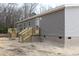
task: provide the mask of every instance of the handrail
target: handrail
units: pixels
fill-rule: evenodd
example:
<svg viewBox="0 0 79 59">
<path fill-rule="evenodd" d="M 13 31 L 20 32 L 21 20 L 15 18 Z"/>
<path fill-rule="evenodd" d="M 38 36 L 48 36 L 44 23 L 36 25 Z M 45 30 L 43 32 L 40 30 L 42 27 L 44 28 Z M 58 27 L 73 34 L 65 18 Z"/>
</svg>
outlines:
<svg viewBox="0 0 79 59">
<path fill-rule="evenodd" d="M 33 36 L 35 35 L 39 35 L 39 29 L 33 27 L 28 28 L 27 30 L 25 30 L 25 31 L 23 30 L 21 33 L 19 33 L 20 35 L 19 35 L 22 38 L 19 40 L 24 41 L 24 40 L 27 40 Z M 24 32 L 23 31 L 24 31 Z"/>
</svg>

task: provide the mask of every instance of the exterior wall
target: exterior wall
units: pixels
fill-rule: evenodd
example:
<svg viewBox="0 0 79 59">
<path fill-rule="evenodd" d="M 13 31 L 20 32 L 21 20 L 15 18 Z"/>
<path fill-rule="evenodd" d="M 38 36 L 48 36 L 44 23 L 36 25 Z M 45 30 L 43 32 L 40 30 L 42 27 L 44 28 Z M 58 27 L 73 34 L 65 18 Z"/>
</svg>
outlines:
<svg viewBox="0 0 79 59">
<path fill-rule="evenodd" d="M 35 25 L 39 27 L 40 24 L 39 23 L 41 18 L 39 17 L 40 18 L 36 18 L 35 23 Z"/>
<path fill-rule="evenodd" d="M 15 28 L 17 28 L 17 32 L 20 32 L 23 28 L 23 24 L 21 23 L 16 25 L 18 26 Z"/>
<path fill-rule="evenodd" d="M 77 47 L 75 46 L 79 46 L 79 7 L 78 6 L 76 7 L 66 7 L 65 10 L 65 45 L 66 47 L 70 47 L 71 46 L 72 47 L 73 46 Z M 68 37 L 71 37 L 71 39 L 68 39 Z"/>
<path fill-rule="evenodd" d="M 41 34 L 42 38 L 46 40 L 47 39 L 50 41 L 54 41 L 54 40 L 64 44 L 64 34 L 65 34 L 64 31 L 64 9 L 57 11 L 50 14 L 46 15 L 42 17 L 42 21 L 41 19 L 40 22 Z M 59 39 L 59 36 L 63 37 L 62 39 Z M 44 37 L 43 38 L 43 36 L 44 36 Z"/>
<path fill-rule="evenodd" d="M 78 37 L 74 36 L 72 37 L 70 38 L 72 39 L 68 39 L 68 37 L 65 37 L 65 43 L 64 47 L 79 47 L 79 37 L 77 36 Z"/>
<path fill-rule="evenodd" d="M 29 20 L 29 21 L 17 24 L 17 31 L 19 32 L 24 29 L 30 27 L 34 27 L 35 25 L 35 20 Z"/>
<path fill-rule="evenodd" d="M 35 20 L 34 19 L 27 21 L 28 23 L 28 27 L 34 27 L 35 25 Z M 30 24 L 29 25 L 29 23 L 30 23 Z"/>
</svg>

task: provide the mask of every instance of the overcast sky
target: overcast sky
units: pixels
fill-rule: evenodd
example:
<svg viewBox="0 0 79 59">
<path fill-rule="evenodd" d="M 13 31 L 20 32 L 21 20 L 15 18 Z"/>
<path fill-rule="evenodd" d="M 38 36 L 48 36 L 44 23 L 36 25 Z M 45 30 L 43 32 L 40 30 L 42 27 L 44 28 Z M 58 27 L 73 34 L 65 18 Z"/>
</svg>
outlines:
<svg viewBox="0 0 79 59">
<path fill-rule="evenodd" d="M 53 7 L 64 4 L 79 4 L 79 0 L 0 0 L 0 3 L 21 3 L 19 4 L 24 3 L 40 3 L 44 5 L 48 5 L 47 4 Z"/>
<path fill-rule="evenodd" d="M 0 0 L 1 3 L 10 3 L 8 2 L 13 3 L 11 2 L 16 3 L 37 3 L 48 4 L 52 4 L 50 5 L 54 4 L 52 5 L 64 4 L 79 4 L 79 0 Z"/>
</svg>

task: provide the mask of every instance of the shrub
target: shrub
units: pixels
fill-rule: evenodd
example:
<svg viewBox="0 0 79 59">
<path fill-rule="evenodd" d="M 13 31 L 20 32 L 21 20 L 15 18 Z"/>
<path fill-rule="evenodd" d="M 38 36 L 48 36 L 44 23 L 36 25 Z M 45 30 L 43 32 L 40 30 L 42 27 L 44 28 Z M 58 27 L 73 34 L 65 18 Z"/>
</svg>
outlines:
<svg viewBox="0 0 79 59">
<path fill-rule="evenodd" d="M 0 23 L 0 33 L 7 33 L 8 29 L 6 26 Z"/>
</svg>

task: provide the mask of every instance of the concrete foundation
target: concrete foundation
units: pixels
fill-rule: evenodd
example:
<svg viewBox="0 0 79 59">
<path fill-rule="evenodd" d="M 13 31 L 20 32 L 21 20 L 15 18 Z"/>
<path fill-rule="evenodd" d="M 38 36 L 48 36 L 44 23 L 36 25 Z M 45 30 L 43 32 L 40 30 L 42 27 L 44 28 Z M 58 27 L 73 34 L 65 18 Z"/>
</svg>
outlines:
<svg viewBox="0 0 79 59">
<path fill-rule="evenodd" d="M 47 37 L 41 36 L 33 36 L 32 38 L 32 42 L 48 42 L 53 43 L 51 44 L 59 47 L 65 47 L 63 48 L 70 47 L 79 47 L 79 37 L 71 37 L 73 36 L 69 37 L 71 36 L 63 38 L 65 37 L 63 36 L 64 37 L 56 36 L 45 36 Z"/>
<path fill-rule="evenodd" d="M 44 42 L 48 42 L 52 43 L 52 45 L 60 47 L 64 47 L 65 41 L 64 37 L 63 36 L 60 40 L 59 36 L 47 36 L 45 37 L 41 36 L 42 41 Z"/>
<path fill-rule="evenodd" d="M 68 37 L 65 37 L 65 47 L 79 47 L 79 37 L 72 37 L 71 35 L 71 39 L 68 39 Z"/>
<path fill-rule="evenodd" d="M 41 40 L 40 36 L 36 35 L 34 36 L 32 36 L 32 42 L 40 42 Z"/>
</svg>

